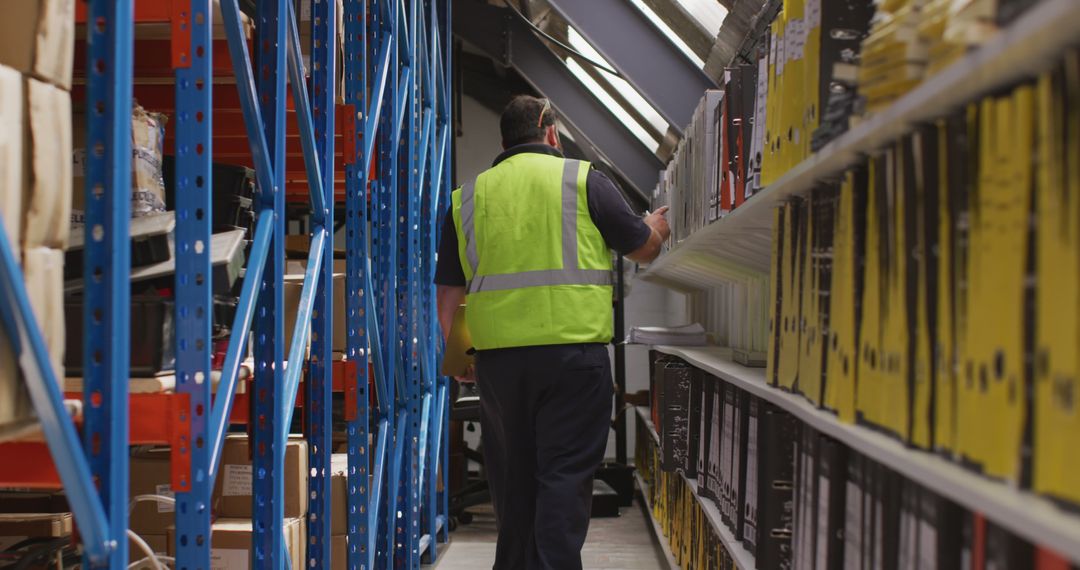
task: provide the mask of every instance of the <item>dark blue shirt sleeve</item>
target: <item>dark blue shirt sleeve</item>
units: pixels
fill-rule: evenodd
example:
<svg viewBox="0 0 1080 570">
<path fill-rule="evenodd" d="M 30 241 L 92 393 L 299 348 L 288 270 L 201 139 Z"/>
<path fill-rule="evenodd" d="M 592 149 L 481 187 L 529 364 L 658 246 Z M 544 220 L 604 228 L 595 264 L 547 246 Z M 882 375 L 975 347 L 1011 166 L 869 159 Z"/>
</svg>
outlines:
<svg viewBox="0 0 1080 570">
<path fill-rule="evenodd" d="M 621 255 L 626 255 L 644 246 L 651 234 L 651 229 L 645 224 L 643 219 L 633 212 L 620 191 L 608 177 L 596 169 L 590 169 L 587 180 L 587 196 L 590 215 L 609 248 Z"/>
<path fill-rule="evenodd" d="M 434 282 L 438 285 L 460 287 L 464 287 L 466 283 L 465 275 L 461 265 L 458 250 L 458 241 L 453 221 L 452 207 L 447 209 L 438 250 Z"/>
</svg>

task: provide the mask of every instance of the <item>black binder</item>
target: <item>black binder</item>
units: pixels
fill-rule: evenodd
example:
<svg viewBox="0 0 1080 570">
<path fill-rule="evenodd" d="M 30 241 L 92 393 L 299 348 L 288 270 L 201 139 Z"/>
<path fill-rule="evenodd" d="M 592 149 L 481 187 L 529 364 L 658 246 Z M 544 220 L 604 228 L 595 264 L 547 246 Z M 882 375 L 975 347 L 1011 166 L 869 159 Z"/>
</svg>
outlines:
<svg viewBox="0 0 1080 570">
<path fill-rule="evenodd" d="M 690 427 L 691 389 L 693 370 L 689 365 L 681 362 L 669 362 L 664 365 L 660 380 L 662 405 L 660 422 L 661 458 L 661 470 L 668 472 L 674 472 L 681 469 L 685 469 L 689 455 Z"/>
<path fill-rule="evenodd" d="M 760 448 L 759 441 L 760 429 L 759 417 L 760 401 L 755 397 L 746 393 L 747 403 L 746 457 L 744 473 L 744 489 L 741 518 L 742 524 L 742 531 L 736 536 L 751 553 L 755 553 L 758 529 L 758 514 L 759 456 Z"/>
<path fill-rule="evenodd" d="M 844 570 L 846 504 L 848 453 L 846 446 L 826 436 L 821 436 L 819 442 L 817 471 L 819 486 L 818 491 L 817 514 L 818 524 L 815 549 L 816 559 L 813 568 L 817 570 Z"/>
<path fill-rule="evenodd" d="M 798 422 L 789 414 L 771 405 L 762 403 L 759 412 L 758 528 L 758 535 L 756 543 L 757 570 L 789 569 L 792 559 L 792 536 L 794 529 L 793 483 L 794 444 L 799 433 Z"/>
</svg>

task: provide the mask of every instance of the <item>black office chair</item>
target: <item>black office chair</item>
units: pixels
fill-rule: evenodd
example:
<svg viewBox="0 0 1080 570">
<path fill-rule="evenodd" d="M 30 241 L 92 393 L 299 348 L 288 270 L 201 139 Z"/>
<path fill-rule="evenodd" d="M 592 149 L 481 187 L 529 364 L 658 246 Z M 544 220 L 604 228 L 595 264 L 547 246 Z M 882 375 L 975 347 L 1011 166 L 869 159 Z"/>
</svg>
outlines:
<svg viewBox="0 0 1080 570">
<path fill-rule="evenodd" d="M 465 460 L 465 484 L 459 489 L 453 490 L 449 498 L 449 509 L 452 523 L 471 524 L 473 515 L 465 510 L 471 507 L 491 503 L 491 497 L 484 470 L 484 460 L 480 450 L 469 448 L 462 439 L 459 443 Z M 459 421 L 471 424 L 480 422 L 480 406 L 479 395 L 475 384 L 462 384 L 454 382 L 455 391 L 450 416 L 450 421 Z M 480 466 L 477 476 L 470 476 L 468 466 L 470 461 Z"/>
</svg>

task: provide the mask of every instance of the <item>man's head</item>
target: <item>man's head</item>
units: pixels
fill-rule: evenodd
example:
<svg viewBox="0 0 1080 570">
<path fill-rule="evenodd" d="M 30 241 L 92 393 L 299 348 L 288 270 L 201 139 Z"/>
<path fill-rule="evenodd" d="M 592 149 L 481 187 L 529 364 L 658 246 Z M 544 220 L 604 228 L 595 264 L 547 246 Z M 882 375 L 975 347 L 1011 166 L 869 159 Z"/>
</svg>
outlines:
<svg viewBox="0 0 1080 570">
<path fill-rule="evenodd" d="M 506 149 L 517 145 L 529 143 L 543 143 L 553 147 L 561 149 L 557 129 L 557 117 L 555 111 L 548 100 L 525 95 L 518 95 L 513 98 L 503 111 L 500 121 L 503 148 Z"/>
</svg>

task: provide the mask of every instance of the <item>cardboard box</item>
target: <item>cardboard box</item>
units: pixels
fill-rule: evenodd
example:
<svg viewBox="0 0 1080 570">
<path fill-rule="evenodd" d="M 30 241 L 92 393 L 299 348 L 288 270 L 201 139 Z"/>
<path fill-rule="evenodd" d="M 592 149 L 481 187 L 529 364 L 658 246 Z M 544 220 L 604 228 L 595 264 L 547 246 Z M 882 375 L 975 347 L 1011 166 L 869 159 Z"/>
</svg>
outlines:
<svg viewBox="0 0 1080 570">
<path fill-rule="evenodd" d="M 254 567 L 251 560 L 252 530 L 252 521 L 248 519 L 222 518 L 214 522 L 211 527 L 211 563 L 210 570 L 247 570 Z M 289 553 L 292 568 L 296 569 L 301 568 L 306 555 L 306 529 L 301 518 L 286 518 L 283 522 L 284 541 Z M 175 527 L 169 527 L 166 538 L 169 556 L 174 556 L 175 546 Z"/>
<path fill-rule="evenodd" d="M 17 431 L 21 424 L 32 421 L 35 416 L 29 394 L 21 377 L 10 342 L 4 332 L 0 329 L 0 427 L 9 427 Z"/>
<path fill-rule="evenodd" d="M 169 548 L 168 539 L 168 535 L 163 533 L 159 535 L 143 534 L 139 535 L 147 544 L 156 555 L 167 556 Z M 134 564 L 133 568 L 136 570 L 157 570 L 152 561 L 147 560 L 137 564 L 135 563 L 147 557 L 140 547 L 133 541 L 129 541 L 129 563 Z"/>
<path fill-rule="evenodd" d="M 346 536 L 331 536 L 331 560 L 330 566 L 331 570 L 346 570 L 347 566 L 347 561 L 348 541 Z"/>
<path fill-rule="evenodd" d="M 347 535 L 347 479 L 348 457 L 347 453 L 334 453 L 331 460 L 331 499 L 332 506 L 331 521 L 331 536 Z"/>
<path fill-rule="evenodd" d="M 61 492 L 53 493 L 43 492 L 1 491 L 0 496 L 0 513 L 12 514 L 17 513 L 61 513 L 70 511 L 66 496 Z"/>
<path fill-rule="evenodd" d="M 0 63 L 14 68 L 22 73 L 50 83 L 67 90 L 71 88 L 74 52 L 75 0 L 6 0 L 3 4 L 3 16 L 0 20 Z"/>
<path fill-rule="evenodd" d="M 0 536 L 43 537 L 62 537 L 71 535 L 73 524 L 73 518 L 70 512 L 62 513 L 14 513 L 0 514 Z"/>
<path fill-rule="evenodd" d="M 296 324 L 296 314 L 300 307 L 300 294 L 303 289 L 303 273 L 285 274 L 285 287 L 282 291 L 283 303 L 285 314 L 285 350 L 287 355 L 288 348 L 293 346 L 293 328 Z M 340 353 L 346 352 L 345 305 L 345 265 L 345 261 L 340 262 L 342 266 L 338 272 L 338 261 L 334 261 L 334 340 L 333 351 Z M 308 349 L 311 344 L 309 335 Z"/>
<path fill-rule="evenodd" d="M 41 246 L 62 249 L 67 248 L 72 204 L 72 122 L 71 97 L 69 93 L 49 84 L 32 79 L 26 79 L 26 110 L 27 126 L 24 140 L 23 183 L 25 187 L 24 204 L 23 247 L 27 249 Z"/>
<path fill-rule="evenodd" d="M 65 347 L 65 330 L 63 292 L 63 271 L 64 257 L 62 251 L 43 247 L 24 250 L 24 276 L 29 302 L 43 336 L 53 367 L 56 381 L 59 387 L 64 377 L 63 359 Z"/>
<path fill-rule="evenodd" d="M 345 38 L 344 27 L 344 13 L 343 0 L 336 0 L 335 45 L 335 99 L 337 104 L 345 104 L 344 91 L 345 74 L 344 67 L 344 42 Z M 312 0 L 297 0 L 298 27 L 299 41 L 304 62 L 305 69 L 311 69 L 310 53 L 312 44 L 312 30 L 311 25 L 312 15 Z"/>
<path fill-rule="evenodd" d="M 129 492 L 132 499 L 140 495 L 155 494 L 174 497 L 171 487 L 171 450 L 166 447 L 134 452 L 130 459 Z M 175 506 L 154 501 L 140 501 L 133 506 L 129 518 L 129 526 L 138 535 L 165 535 L 167 528 L 175 523 Z"/>
<path fill-rule="evenodd" d="M 0 217 L 5 227 L 7 240 L 12 248 L 17 262 L 21 263 L 21 246 L 24 190 L 22 182 L 24 131 L 24 80 L 16 70 L 8 67 L 0 66 Z M 6 361 L 0 358 L 0 363 Z"/>
<path fill-rule="evenodd" d="M 252 514 L 252 467 L 248 436 L 244 435 L 231 435 L 226 438 L 222 452 L 221 463 L 214 491 L 213 505 L 217 516 L 233 518 L 250 518 Z M 284 511 L 286 517 L 302 517 L 307 514 L 308 498 L 308 456 L 306 440 L 298 438 L 288 440 L 285 453 L 285 500 Z"/>
</svg>

